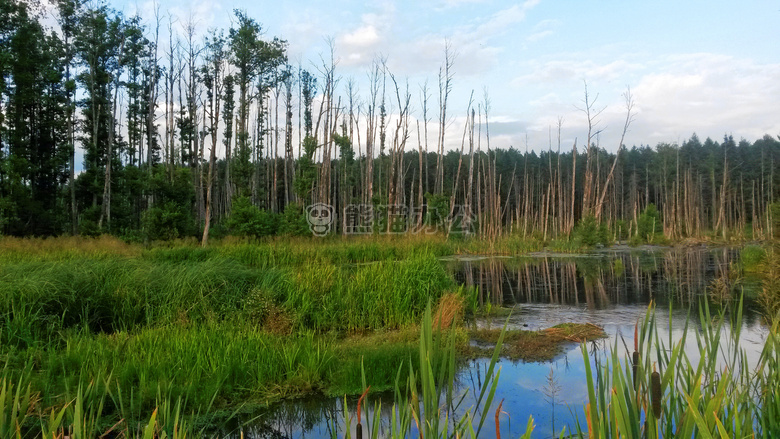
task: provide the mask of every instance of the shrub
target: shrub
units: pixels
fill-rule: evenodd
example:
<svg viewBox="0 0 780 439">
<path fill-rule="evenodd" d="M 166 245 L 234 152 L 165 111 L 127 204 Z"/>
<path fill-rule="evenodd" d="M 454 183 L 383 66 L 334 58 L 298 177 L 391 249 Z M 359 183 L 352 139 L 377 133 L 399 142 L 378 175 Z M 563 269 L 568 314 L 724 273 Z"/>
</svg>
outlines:
<svg viewBox="0 0 780 439">
<path fill-rule="evenodd" d="M 101 230 L 98 226 L 98 221 L 100 214 L 100 206 L 90 206 L 90 207 L 82 211 L 79 227 L 79 231 L 82 236 L 95 237 L 101 235 Z"/>
<path fill-rule="evenodd" d="M 227 226 L 232 235 L 252 237 L 262 237 L 276 234 L 278 227 L 278 222 L 275 214 L 258 208 L 252 204 L 248 197 L 239 197 L 233 203 L 232 212 L 227 221 Z"/>
<path fill-rule="evenodd" d="M 774 239 L 780 239 L 780 202 L 775 202 L 770 205 L 769 208 L 771 220 L 773 236 Z"/>
<path fill-rule="evenodd" d="M 758 297 L 758 303 L 762 306 L 764 315 L 768 321 L 774 322 L 780 318 L 780 245 L 776 245 L 766 253 L 762 269 L 762 276 L 761 291 Z"/>
<path fill-rule="evenodd" d="M 617 220 L 613 226 L 614 235 L 617 240 L 624 240 L 629 239 L 629 224 L 624 220 Z"/>
<path fill-rule="evenodd" d="M 581 242 L 583 245 L 592 246 L 599 244 L 606 245 L 610 243 L 610 235 L 606 224 L 598 222 L 594 216 L 589 215 L 582 218 L 578 223 L 574 231 L 574 239 Z"/>
<path fill-rule="evenodd" d="M 156 206 L 149 209 L 143 214 L 142 223 L 145 237 L 150 240 L 169 240 L 194 235 L 196 231 L 194 220 L 187 209 L 174 202 L 170 201 L 160 206 Z"/>
<path fill-rule="evenodd" d="M 653 203 L 649 203 L 638 219 L 637 224 L 638 235 L 643 242 L 653 242 L 656 236 L 662 233 L 662 221 L 659 213 L 656 207 Z"/>
<path fill-rule="evenodd" d="M 278 232 L 279 234 L 291 236 L 310 236 L 311 234 L 305 215 L 301 206 L 294 204 L 288 204 L 279 219 Z"/>
</svg>

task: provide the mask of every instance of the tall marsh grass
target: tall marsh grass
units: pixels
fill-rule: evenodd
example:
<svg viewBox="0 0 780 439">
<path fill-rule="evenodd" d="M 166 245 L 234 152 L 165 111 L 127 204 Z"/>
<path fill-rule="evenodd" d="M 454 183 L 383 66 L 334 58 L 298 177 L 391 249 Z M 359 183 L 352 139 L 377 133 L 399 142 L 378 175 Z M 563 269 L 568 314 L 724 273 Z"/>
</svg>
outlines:
<svg viewBox="0 0 780 439">
<path fill-rule="evenodd" d="M 128 244 L 112 236 L 104 235 L 97 238 L 92 238 L 76 236 L 72 237 L 66 236 L 51 238 L 20 238 L 4 236 L 0 237 L 0 264 L 23 262 L 50 261 L 88 258 L 93 259 L 99 259 L 107 257 L 136 257 L 140 255 L 143 249 L 139 245 Z"/>
<path fill-rule="evenodd" d="M 586 429 L 577 424 L 577 436 L 593 438 L 737 438 L 754 437 L 771 438 L 780 436 L 780 395 L 777 390 L 780 379 L 780 341 L 777 324 L 772 327 L 757 364 L 750 364 L 746 353 L 739 345 L 739 333 L 741 326 L 741 303 L 730 321 L 722 315 L 712 316 L 705 302 L 699 314 L 702 331 L 696 330 L 686 324 L 681 340 L 663 340 L 655 324 L 654 310 L 650 310 L 636 330 L 634 352 L 630 357 L 616 339 L 607 362 L 593 369 L 586 346 L 582 346 L 587 378 L 588 400 L 585 410 Z M 685 352 L 686 339 L 695 336 L 697 349 L 692 353 Z"/>
<path fill-rule="evenodd" d="M 69 329 L 80 329 L 95 333 L 129 331 L 148 326 L 158 326 L 178 322 L 212 320 L 226 317 L 241 309 L 243 299 L 252 288 L 262 284 L 268 272 L 257 271 L 228 260 L 180 264 L 159 264 L 137 259 L 84 259 L 52 262 L 8 264 L 0 268 L 0 341 L 5 345 L 24 347 L 40 344 L 55 344 L 61 331 Z"/>
<path fill-rule="evenodd" d="M 585 414 L 572 432 L 561 431 L 561 437 L 600 438 L 709 438 L 776 437 L 780 432 L 780 396 L 776 390 L 780 377 L 779 338 L 775 324 L 756 364 L 749 364 L 747 355 L 739 346 L 740 310 L 733 312 L 733 331 L 725 330 L 730 322 L 722 316 L 711 316 L 705 304 L 699 314 L 702 330 L 686 325 L 681 340 L 661 337 L 652 308 L 636 329 L 633 350 L 616 340 L 607 357 L 595 362 L 583 343 L 588 404 L 572 409 Z M 5 371 L 0 379 L 0 434 L 4 437 L 94 437 L 113 430 L 125 437 L 213 437 L 214 433 L 195 429 L 187 408 L 197 404 L 198 394 L 175 393 L 172 388 L 158 388 L 153 404 L 126 405 L 127 394 L 136 392 L 137 381 L 122 378 L 121 364 L 115 363 L 115 373 L 75 383 L 64 392 L 65 401 L 53 404 L 41 396 L 29 369 L 14 377 Z M 463 399 L 454 385 L 457 368 L 455 349 L 457 332 L 437 330 L 429 305 L 423 314 L 416 357 L 400 364 L 395 382 L 394 400 L 390 411 L 382 410 L 380 398 L 361 399 L 365 406 L 373 404 L 373 412 L 344 410 L 345 430 L 334 437 L 352 438 L 356 427 L 360 432 L 356 437 L 424 437 L 431 438 L 478 437 L 488 421 L 499 423 L 501 403 L 495 411 L 494 398 L 501 370 L 497 367 L 501 338 L 479 387 L 473 389 L 475 406 L 460 409 Z M 290 363 L 286 370 L 292 380 L 313 362 L 323 369 L 326 363 L 337 361 L 326 354 L 310 358 L 319 348 L 313 344 L 284 345 L 261 334 L 243 335 L 249 345 L 218 342 L 235 331 L 216 332 L 186 339 L 178 348 L 174 333 L 146 334 L 136 341 L 124 336 L 110 343 L 132 346 L 118 351 L 133 354 L 138 371 L 142 352 L 152 348 L 157 360 L 167 369 L 176 369 L 175 360 L 190 351 L 184 345 L 194 345 L 203 356 L 194 369 L 206 374 L 215 368 L 230 368 L 231 357 L 236 356 L 235 363 L 258 363 L 258 368 L 265 368 L 263 357 L 271 357 L 270 362 Z M 223 378 L 237 373 L 234 383 L 246 383 L 255 374 L 233 372 L 221 374 Z M 687 335 L 696 338 L 697 352 L 685 351 Z M 362 368 L 361 386 L 367 388 L 372 375 Z M 116 356 L 117 346 L 109 346 L 98 357 Z M 533 418 L 529 418 L 523 438 L 531 437 L 534 427 Z M 205 375 L 191 378 L 202 385 L 209 380 Z M 258 353 L 250 352 L 264 345 L 269 349 Z M 214 407 L 214 401 L 202 402 L 207 409 Z M 74 352 L 87 346 L 74 346 Z"/>
<path fill-rule="evenodd" d="M 324 265 L 302 268 L 296 273 L 288 296 L 284 298 L 284 305 L 297 313 L 304 326 L 316 329 L 363 330 L 393 329 L 417 323 L 428 300 L 436 300 L 448 290 L 454 287 L 454 283 L 441 264 L 432 254 L 419 254 L 400 261 L 385 261 L 361 265 L 346 269 L 330 265 Z"/>
</svg>

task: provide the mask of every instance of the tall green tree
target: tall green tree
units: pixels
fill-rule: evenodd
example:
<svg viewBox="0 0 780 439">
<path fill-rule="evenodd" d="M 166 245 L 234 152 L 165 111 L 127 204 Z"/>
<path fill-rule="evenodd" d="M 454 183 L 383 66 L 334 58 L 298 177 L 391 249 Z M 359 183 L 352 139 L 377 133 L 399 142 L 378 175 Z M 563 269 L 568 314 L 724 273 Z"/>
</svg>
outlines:
<svg viewBox="0 0 780 439">
<path fill-rule="evenodd" d="M 236 67 L 235 79 L 238 90 L 238 103 L 237 114 L 235 166 L 236 172 L 236 185 L 239 195 L 244 194 L 249 188 L 249 180 L 252 170 L 250 161 L 252 156 L 249 128 L 249 112 L 251 104 L 255 97 L 263 95 L 276 84 L 273 80 L 275 70 L 286 62 L 286 42 L 277 38 L 270 41 L 265 41 L 261 38 L 262 34 L 261 25 L 240 10 L 235 10 L 236 24 L 229 30 L 229 36 L 232 64 Z M 256 93 L 252 94 L 250 88 L 256 83 Z M 262 107 L 257 111 L 264 111 Z M 262 153 L 255 155 L 261 157 Z"/>
<path fill-rule="evenodd" d="M 0 8 L 4 25 L 0 37 L 0 91 L 5 97 L 3 118 L 0 122 L 0 138 L 5 150 L 0 165 L 2 175 L 0 179 L 0 221 L 5 233 L 18 234 L 49 235 L 59 233 L 61 219 L 58 192 L 66 177 L 67 150 L 66 121 L 65 112 L 67 104 L 63 75 L 64 46 L 56 34 L 48 34 L 31 12 L 28 4 L 12 2 Z"/>
</svg>

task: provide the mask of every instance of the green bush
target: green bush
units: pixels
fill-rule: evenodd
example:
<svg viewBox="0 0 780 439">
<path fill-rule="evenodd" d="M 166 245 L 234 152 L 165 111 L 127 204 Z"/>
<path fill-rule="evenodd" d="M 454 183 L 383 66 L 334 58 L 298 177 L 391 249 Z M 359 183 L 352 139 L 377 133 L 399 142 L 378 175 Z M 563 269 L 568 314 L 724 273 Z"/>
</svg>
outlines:
<svg viewBox="0 0 780 439">
<path fill-rule="evenodd" d="M 599 244 L 604 245 L 610 244 L 610 234 L 606 224 L 598 222 L 594 216 L 589 215 L 582 218 L 578 223 L 574 231 L 574 239 L 587 246 L 594 246 Z"/>
<path fill-rule="evenodd" d="M 274 213 L 260 209 L 252 204 L 248 197 L 239 197 L 233 203 L 231 214 L 227 221 L 227 227 L 233 235 L 249 237 L 261 237 L 270 236 L 276 234 L 278 227 L 278 221 L 277 217 Z"/>
<path fill-rule="evenodd" d="M 613 226 L 614 235 L 617 240 L 625 240 L 629 238 L 629 224 L 624 220 L 617 220 Z"/>
<path fill-rule="evenodd" d="M 427 201 L 426 224 L 430 226 L 438 226 L 443 225 L 445 220 L 449 214 L 449 197 L 443 194 L 437 195 L 426 193 L 425 196 Z"/>
<path fill-rule="evenodd" d="M 638 235 L 643 242 L 654 242 L 656 236 L 661 234 L 663 229 L 662 228 L 663 224 L 656 206 L 652 203 L 650 203 L 638 218 L 637 225 Z"/>
<path fill-rule="evenodd" d="M 169 240 L 189 236 L 193 236 L 196 232 L 196 226 L 193 218 L 186 208 L 170 200 L 161 206 L 156 206 L 149 209 L 143 214 L 142 223 L 145 237 L 150 240 Z"/>
<path fill-rule="evenodd" d="M 305 215 L 301 206 L 294 204 L 288 204 L 279 219 L 278 233 L 282 235 L 295 236 L 310 236 L 311 234 Z"/>
<path fill-rule="evenodd" d="M 98 226 L 98 221 L 100 214 L 100 206 L 91 206 L 82 211 L 79 226 L 79 232 L 82 236 L 95 237 L 101 235 L 101 230 Z"/>
<path fill-rule="evenodd" d="M 773 235 L 774 239 L 780 239 L 780 202 L 775 202 L 770 205 L 769 208 L 771 220 Z"/>
</svg>

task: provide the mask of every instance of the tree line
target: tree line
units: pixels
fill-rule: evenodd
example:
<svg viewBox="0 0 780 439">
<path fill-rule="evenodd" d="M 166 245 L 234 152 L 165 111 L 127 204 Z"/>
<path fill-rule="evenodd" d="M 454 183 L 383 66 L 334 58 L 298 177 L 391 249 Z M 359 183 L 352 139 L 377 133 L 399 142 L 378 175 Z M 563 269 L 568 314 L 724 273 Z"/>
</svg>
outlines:
<svg viewBox="0 0 780 439">
<path fill-rule="evenodd" d="M 490 146 L 490 100 L 486 93 L 478 102 L 472 94 L 462 126 L 455 126 L 451 108 L 455 54 L 447 43 L 435 86 L 413 86 L 394 75 L 379 57 L 367 72 L 368 90 L 361 94 L 356 80 L 339 77 L 333 49 L 309 69 L 289 63 L 286 40 L 267 37 L 258 21 L 236 9 L 230 29 L 211 29 L 199 36 L 192 20 L 182 23 L 158 11 L 149 23 L 138 16 L 126 17 L 100 1 L 56 0 L 56 26 L 45 27 L 41 7 L 32 1 L 4 0 L 0 2 L 0 235 L 112 234 L 138 241 L 195 236 L 206 244 L 210 235 L 241 234 L 247 235 L 308 234 L 304 207 L 319 202 L 333 206 L 337 214 L 332 233 L 348 233 L 348 205 L 403 206 L 402 220 L 415 227 L 437 222 L 450 232 L 453 214 L 469 211 L 470 230 L 492 239 L 508 233 L 551 238 L 569 235 L 582 223 L 598 225 L 620 240 L 647 233 L 640 225 L 652 218 L 651 231 L 675 240 L 709 234 L 772 237 L 780 179 L 775 169 L 780 159 L 780 138 L 767 135 L 752 142 L 727 135 L 720 141 L 693 136 L 679 144 L 624 147 L 624 137 L 633 119 L 631 90 L 625 92 L 626 116 L 620 143 L 612 153 L 599 144 L 598 110 L 585 87 L 582 111 L 587 117 L 587 136 L 572 145 L 561 144 L 562 119 L 550 130 L 549 143 L 531 150 L 499 149 Z M 390 221 L 375 223 L 374 233 L 392 231 Z"/>
</svg>

